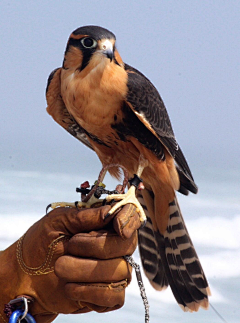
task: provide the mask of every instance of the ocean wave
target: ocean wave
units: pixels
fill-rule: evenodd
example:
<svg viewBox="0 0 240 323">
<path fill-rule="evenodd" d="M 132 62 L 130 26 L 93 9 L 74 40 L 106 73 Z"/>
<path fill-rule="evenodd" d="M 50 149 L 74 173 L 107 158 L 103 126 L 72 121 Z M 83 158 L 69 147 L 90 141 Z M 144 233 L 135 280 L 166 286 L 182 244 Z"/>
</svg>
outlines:
<svg viewBox="0 0 240 323">
<path fill-rule="evenodd" d="M 201 261 L 212 290 L 211 302 L 227 303 L 231 295 L 225 296 L 227 289 L 223 282 L 227 281 L 234 284 L 233 289 L 236 295 L 239 289 L 238 285 L 234 283 L 240 276 L 240 207 L 238 190 L 231 191 L 232 183 L 226 183 L 222 186 L 212 183 L 209 187 L 206 183 L 202 183 L 202 188 L 197 196 L 191 195 L 187 197 L 179 196 L 180 204 L 186 224 Z M 50 202 L 61 201 L 76 201 L 79 197 L 74 188 L 79 185 L 81 181 L 89 180 L 91 185 L 97 176 L 97 172 L 91 175 L 87 174 L 65 174 L 33 172 L 10 171 L 8 172 L 0 172 L 0 244 L 1 249 L 5 248 L 23 235 L 30 226 L 45 214 L 45 208 Z M 169 287 L 165 292 L 158 292 L 153 289 L 142 272 L 148 297 L 157 300 L 167 306 L 175 302 Z M 139 290 L 133 272 L 133 280 L 126 292 L 139 297 Z M 109 189 L 113 189 L 117 183 L 108 176 L 104 182 Z M 139 256 L 137 252 L 133 255 L 140 264 Z"/>
</svg>

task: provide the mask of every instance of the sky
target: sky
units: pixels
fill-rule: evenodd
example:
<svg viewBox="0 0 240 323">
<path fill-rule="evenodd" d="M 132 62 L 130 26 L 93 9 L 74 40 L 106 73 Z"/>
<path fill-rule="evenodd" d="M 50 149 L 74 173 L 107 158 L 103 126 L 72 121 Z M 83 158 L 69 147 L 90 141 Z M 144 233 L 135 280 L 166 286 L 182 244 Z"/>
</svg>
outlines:
<svg viewBox="0 0 240 323">
<path fill-rule="evenodd" d="M 116 35 L 118 50 L 124 61 L 144 73 L 158 89 L 166 105 L 176 137 L 200 186 L 200 193 L 196 196 L 192 195 L 184 205 L 182 196 L 184 219 L 196 216 L 201 233 L 205 232 L 205 238 L 196 235 L 193 226 L 194 240 L 198 244 L 207 237 L 216 237 L 215 242 L 219 243 L 223 240 L 230 243 L 234 237 L 238 243 L 231 257 L 237 262 L 236 252 L 239 248 L 239 217 L 234 221 L 229 217 L 228 226 L 224 221 L 215 223 L 217 215 L 225 218 L 239 214 L 239 175 L 240 153 L 239 138 L 240 108 L 240 2 L 223 0 L 201 1 L 188 0 L 174 1 L 129 0 L 109 1 L 92 0 L 13 1 L 0 0 L 0 48 L 1 52 L 0 69 L 1 106 L 0 113 L 0 188 L 2 223 L 2 230 L 9 226 L 10 218 L 6 217 L 19 212 L 23 214 L 27 211 L 42 215 L 47 204 L 59 196 L 72 197 L 75 193 L 75 183 L 81 180 L 80 176 L 73 178 L 71 174 L 85 173 L 95 179 L 100 169 L 100 163 L 96 155 L 61 128 L 46 112 L 45 90 L 48 76 L 52 70 L 62 65 L 63 55 L 68 38 L 72 31 L 81 26 L 92 24 L 108 28 Z M 221 269 L 220 260 L 233 269 L 238 268 L 220 254 L 214 265 Z M 227 285 L 228 293 L 235 291 L 231 298 L 237 301 L 235 280 L 231 280 L 233 285 Z M 206 268 L 211 267 L 216 258 L 206 258 Z M 202 223 L 200 218 L 207 214 L 209 220 Z M 213 240 L 206 240 L 208 246 L 214 247 Z M 25 224 L 24 217 L 19 217 L 20 222 Z M 66 174 L 58 177 L 53 173 L 61 173 Z M 42 177 L 42 172 L 49 173 Z M 223 233 L 230 233 L 223 238 Z M 211 216 L 215 216 L 213 223 Z"/>
<path fill-rule="evenodd" d="M 0 168 L 5 169 L 76 173 L 81 169 L 89 171 L 100 166 L 97 157 L 84 146 L 57 125 L 46 112 L 45 88 L 48 76 L 54 68 L 61 66 L 66 43 L 70 33 L 78 27 L 90 24 L 102 26 L 114 32 L 117 38 L 117 47 L 124 61 L 138 69 L 148 77 L 158 89 L 167 107 L 176 137 L 194 173 L 201 168 L 222 168 L 227 170 L 238 168 L 240 157 L 239 139 L 240 65 L 240 1 L 194 1 L 190 0 L 174 1 L 123 1 L 60 1 L 9 1 L 1 0 L 0 43 L 1 52 L 0 69 L 1 106 L 0 129 Z"/>
</svg>

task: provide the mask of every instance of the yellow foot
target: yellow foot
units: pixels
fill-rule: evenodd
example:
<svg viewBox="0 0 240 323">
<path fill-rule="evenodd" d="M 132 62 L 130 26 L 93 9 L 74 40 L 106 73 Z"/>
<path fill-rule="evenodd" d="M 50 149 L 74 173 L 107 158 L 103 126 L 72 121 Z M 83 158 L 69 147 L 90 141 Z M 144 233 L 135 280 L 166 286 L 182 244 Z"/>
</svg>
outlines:
<svg viewBox="0 0 240 323">
<path fill-rule="evenodd" d="M 83 202 L 79 201 L 72 203 L 74 202 L 55 202 L 48 205 L 46 209 L 46 213 L 48 212 L 49 208 L 56 209 L 54 208 L 60 207 L 64 207 L 81 208 L 85 208 L 98 207 L 102 205 L 103 199 L 99 199 L 97 198 L 93 195 L 87 202 Z"/>
<path fill-rule="evenodd" d="M 147 222 L 146 221 L 146 216 L 144 211 L 141 205 L 137 199 L 135 194 L 136 190 L 135 186 L 131 186 L 127 192 L 126 194 L 115 194 L 109 195 L 106 197 L 106 201 L 108 202 L 114 199 L 115 200 L 120 201 L 112 207 L 108 214 L 109 215 L 113 214 L 116 210 L 122 206 L 127 204 L 130 203 L 136 206 L 136 210 L 139 214 L 140 221 L 143 223 Z"/>
</svg>

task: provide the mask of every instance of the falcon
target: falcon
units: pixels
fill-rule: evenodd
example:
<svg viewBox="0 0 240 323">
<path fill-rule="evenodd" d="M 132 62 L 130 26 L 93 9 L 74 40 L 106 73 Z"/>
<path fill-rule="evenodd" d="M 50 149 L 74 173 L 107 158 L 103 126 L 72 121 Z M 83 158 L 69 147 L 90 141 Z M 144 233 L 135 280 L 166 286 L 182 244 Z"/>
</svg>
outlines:
<svg viewBox="0 0 240 323">
<path fill-rule="evenodd" d="M 121 166 L 127 171 L 129 178 L 136 176 L 142 179 L 145 189 L 140 191 L 133 186 L 124 194 L 115 195 L 108 198 L 120 200 L 116 206 L 126 203 L 133 203 L 139 208 L 141 221 L 146 220 L 146 225 L 138 230 L 139 248 L 142 263 L 145 273 L 153 287 L 157 290 L 164 290 L 169 284 L 178 303 L 184 311 L 197 311 L 201 307 L 207 310 L 209 302 L 210 289 L 198 257 L 189 235 L 179 207 L 176 195 L 176 191 L 186 195 L 190 192 L 197 193 L 197 188 L 186 160 L 176 140 L 166 108 L 158 92 L 152 83 L 138 70 L 123 62 L 121 57 L 116 48 L 116 38 L 114 34 L 106 29 L 96 26 L 84 26 L 73 31 L 69 38 L 66 48 L 62 67 L 56 69 L 50 74 L 46 91 L 47 105 L 47 111 L 57 123 L 87 146 L 95 151 L 105 169 L 113 165 L 108 171 L 112 176 L 119 179 Z"/>
</svg>

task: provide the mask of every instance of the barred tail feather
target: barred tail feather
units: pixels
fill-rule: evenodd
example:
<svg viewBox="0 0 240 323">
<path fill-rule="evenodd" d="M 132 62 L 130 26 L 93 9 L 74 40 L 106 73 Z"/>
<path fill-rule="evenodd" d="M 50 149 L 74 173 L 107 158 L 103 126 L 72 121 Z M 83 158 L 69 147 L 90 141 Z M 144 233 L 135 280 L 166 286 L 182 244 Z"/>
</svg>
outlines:
<svg viewBox="0 0 240 323">
<path fill-rule="evenodd" d="M 162 290 L 168 287 L 168 283 L 167 278 L 165 274 L 164 268 L 161 260 L 157 241 L 155 237 L 151 219 L 143 198 L 140 194 L 138 199 L 142 206 L 145 212 L 147 219 L 146 225 L 142 228 L 139 229 L 138 234 L 138 242 L 140 255 L 144 271 L 152 286 L 157 290 Z"/>
<path fill-rule="evenodd" d="M 147 207 L 142 195 L 139 195 L 138 198 L 145 211 L 147 218 L 147 223 L 145 227 L 140 229 L 138 234 L 139 240 L 139 249 L 142 263 L 145 273 L 153 287 L 157 290 L 161 290 L 167 287 L 169 284 L 175 297 L 181 308 L 185 311 L 197 311 L 200 307 L 207 309 L 209 305 L 208 298 L 210 291 L 206 278 L 186 227 L 176 198 L 169 204 L 169 217 L 167 229 L 163 235 L 153 226 Z M 151 198 L 154 199 L 154 193 Z"/>
<path fill-rule="evenodd" d="M 160 233 L 156 233 L 159 249 L 164 265 L 168 280 L 174 295 L 179 304 L 183 309 L 185 311 L 198 311 L 199 307 L 207 309 L 209 305 L 208 298 L 210 292 L 207 281 L 202 268 L 194 247 L 190 238 L 180 211 L 176 198 L 173 202 L 169 204 L 169 208 L 170 214 L 167 229 L 163 236 Z"/>
</svg>

